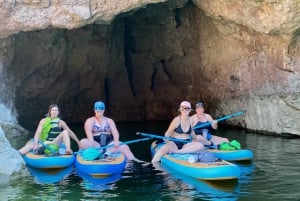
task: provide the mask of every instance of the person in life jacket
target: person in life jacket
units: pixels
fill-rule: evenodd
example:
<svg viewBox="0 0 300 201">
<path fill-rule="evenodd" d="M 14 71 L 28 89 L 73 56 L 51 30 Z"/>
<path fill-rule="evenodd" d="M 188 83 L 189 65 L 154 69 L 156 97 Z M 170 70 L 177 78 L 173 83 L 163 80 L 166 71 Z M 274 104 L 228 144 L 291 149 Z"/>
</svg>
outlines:
<svg viewBox="0 0 300 201">
<path fill-rule="evenodd" d="M 64 143 L 66 148 L 66 154 L 72 154 L 70 138 L 71 137 L 77 144 L 79 147 L 79 140 L 75 134 L 69 127 L 65 122 L 58 117 L 59 113 L 59 108 L 57 104 L 53 104 L 49 106 L 49 108 L 48 113 L 45 118 L 41 119 L 36 130 L 33 140 L 31 140 L 23 147 L 18 150 L 23 156 L 25 154 L 32 150 L 35 151 L 39 149 L 39 148 L 48 144 L 51 143 L 55 144 L 59 146 L 62 143 Z"/>
<path fill-rule="evenodd" d="M 203 124 L 207 124 L 209 121 L 210 123 L 208 126 L 202 127 L 198 129 L 194 129 L 195 134 L 197 135 L 196 140 L 200 142 L 206 146 L 209 146 L 218 145 L 224 142 L 228 142 L 230 141 L 226 138 L 221 137 L 213 135 L 212 134 L 213 130 L 217 129 L 218 125 L 217 121 L 213 119 L 211 115 L 204 112 L 204 105 L 201 101 L 196 104 L 196 114 L 195 114 L 191 116 L 193 128 L 201 126 Z"/>
</svg>

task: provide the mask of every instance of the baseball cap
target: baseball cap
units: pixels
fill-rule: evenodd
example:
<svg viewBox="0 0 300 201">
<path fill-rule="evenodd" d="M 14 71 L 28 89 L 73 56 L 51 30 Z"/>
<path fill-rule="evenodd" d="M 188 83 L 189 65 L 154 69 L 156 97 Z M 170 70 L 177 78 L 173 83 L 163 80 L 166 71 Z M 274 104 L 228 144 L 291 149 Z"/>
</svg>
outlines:
<svg viewBox="0 0 300 201">
<path fill-rule="evenodd" d="M 180 107 L 186 107 L 191 108 L 191 106 L 190 102 L 186 101 L 183 101 L 180 103 Z"/>
<path fill-rule="evenodd" d="M 94 106 L 94 110 L 105 110 L 105 106 L 104 102 L 100 101 L 96 101 L 98 102 L 95 102 Z"/>
</svg>

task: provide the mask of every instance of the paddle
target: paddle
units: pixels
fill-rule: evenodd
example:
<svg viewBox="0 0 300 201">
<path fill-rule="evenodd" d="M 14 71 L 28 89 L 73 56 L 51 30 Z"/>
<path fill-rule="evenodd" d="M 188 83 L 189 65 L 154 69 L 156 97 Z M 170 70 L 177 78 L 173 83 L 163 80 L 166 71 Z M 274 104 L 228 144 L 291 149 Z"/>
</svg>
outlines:
<svg viewBox="0 0 300 201">
<path fill-rule="evenodd" d="M 239 116 L 245 113 L 246 111 L 247 110 L 242 110 L 237 112 L 236 112 L 225 116 L 217 119 L 215 120 L 218 122 L 234 117 Z M 195 129 L 203 128 L 207 126 L 211 125 L 211 122 L 207 122 L 207 123 L 202 124 L 198 126 L 196 126 L 192 129 L 196 130 Z"/>
<path fill-rule="evenodd" d="M 187 140 L 183 140 L 170 137 L 165 137 L 153 134 L 144 133 L 140 132 L 135 133 L 138 135 L 140 135 L 151 138 L 155 138 L 160 139 L 173 141 L 186 143 L 191 142 Z"/>
<path fill-rule="evenodd" d="M 94 160 L 99 157 L 99 156 L 105 152 L 105 151 L 101 153 L 100 152 L 101 149 L 102 151 L 106 149 L 114 146 L 114 144 L 110 144 L 108 145 L 96 148 L 88 148 L 83 150 L 77 151 L 79 152 L 74 152 L 74 154 L 81 154 L 82 158 L 85 160 Z M 131 140 L 129 141 L 121 142 L 120 145 L 129 144 L 130 144 L 134 143 L 149 140 L 153 138 L 143 138 L 141 139 Z"/>
</svg>

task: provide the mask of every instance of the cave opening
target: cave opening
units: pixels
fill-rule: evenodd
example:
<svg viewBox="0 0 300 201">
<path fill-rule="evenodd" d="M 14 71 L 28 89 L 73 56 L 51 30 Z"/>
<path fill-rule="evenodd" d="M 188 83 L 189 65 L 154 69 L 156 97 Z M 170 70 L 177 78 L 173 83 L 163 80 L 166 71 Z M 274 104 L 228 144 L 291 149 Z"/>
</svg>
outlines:
<svg viewBox="0 0 300 201">
<path fill-rule="evenodd" d="M 11 63 L 7 71 L 8 77 L 8 84 L 15 88 L 14 100 L 19 123 L 26 128 L 37 125 L 38 121 L 47 111 L 49 105 L 55 103 L 59 105 L 62 111 L 63 118 L 70 123 L 81 123 L 93 112 L 92 107 L 95 100 L 103 100 L 108 106 L 107 115 L 113 116 L 116 121 L 169 120 L 176 112 L 178 103 L 189 96 L 187 87 L 192 85 L 192 75 L 188 72 L 192 65 L 196 67 L 193 71 L 198 70 L 199 64 L 192 63 L 196 55 L 197 47 L 193 46 L 200 40 L 195 36 L 193 26 L 195 15 L 201 16 L 203 14 L 190 2 L 181 7 L 167 3 L 155 4 L 126 15 L 121 15 L 108 25 L 91 24 L 81 28 L 70 30 L 48 28 L 43 30 L 19 33 L 9 37 L 9 44 Z M 137 106 L 124 111 L 128 104 Z"/>
</svg>

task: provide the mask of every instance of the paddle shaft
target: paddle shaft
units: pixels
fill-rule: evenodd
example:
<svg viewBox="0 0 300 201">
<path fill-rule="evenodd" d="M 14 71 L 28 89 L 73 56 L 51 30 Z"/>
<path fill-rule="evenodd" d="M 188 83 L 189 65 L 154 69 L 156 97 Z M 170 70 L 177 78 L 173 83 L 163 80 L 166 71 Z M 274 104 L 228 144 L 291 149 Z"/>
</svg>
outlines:
<svg viewBox="0 0 300 201">
<path fill-rule="evenodd" d="M 135 134 L 140 135 L 147 137 L 160 139 L 173 141 L 187 143 L 191 141 L 186 140 L 182 140 L 170 137 L 165 137 L 153 134 L 151 134 L 138 132 Z"/>
<path fill-rule="evenodd" d="M 143 138 L 141 139 L 131 140 L 129 141 L 121 142 L 120 145 L 129 144 L 130 144 L 134 143 L 148 140 L 153 139 L 151 138 Z M 110 148 L 114 146 L 114 144 L 110 144 L 105 146 L 94 148 L 99 150 L 103 149 Z M 76 154 L 81 152 L 84 150 L 82 150 L 78 152 L 74 152 L 74 154 Z"/>
<path fill-rule="evenodd" d="M 235 113 L 230 114 L 220 118 L 216 119 L 217 122 L 223 121 L 227 119 L 241 115 L 245 113 L 246 111 L 247 110 L 242 110 L 240 111 L 239 111 Z M 193 130 L 203 128 L 207 126 L 210 126 L 211 124 L 211 122 L 207 122 L 207 123 L 202 124 L 198 126 L 196 126 L 192 129 L 195 129 Z"/>
<path fill-rule="evenodd" d="M 40 140 L 37 142 L 39 143 L 44 147 L 51 150 L 51 152 L 55 152 L 55 150 L 51 147 Z"/>
</svg>

